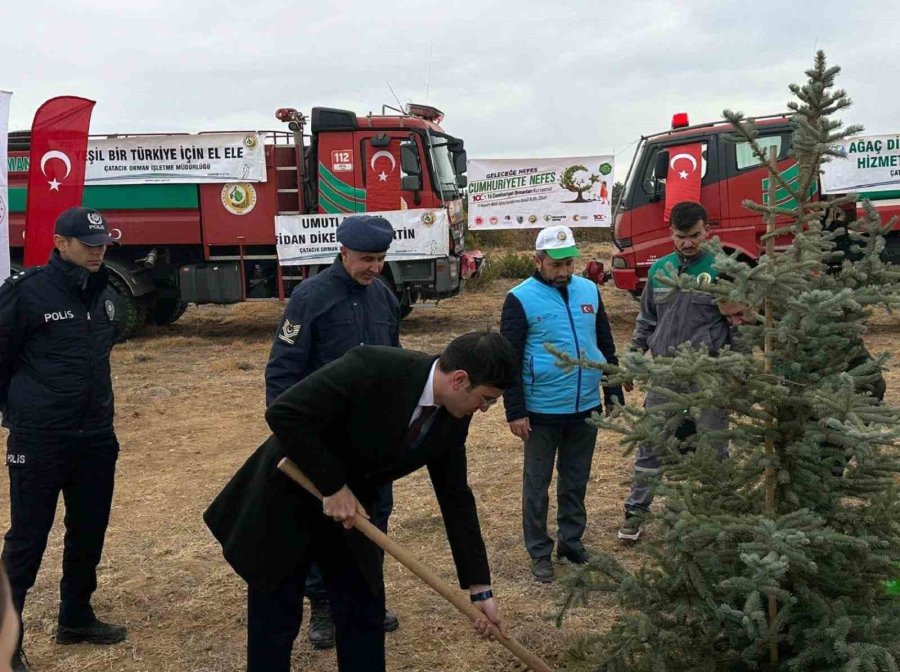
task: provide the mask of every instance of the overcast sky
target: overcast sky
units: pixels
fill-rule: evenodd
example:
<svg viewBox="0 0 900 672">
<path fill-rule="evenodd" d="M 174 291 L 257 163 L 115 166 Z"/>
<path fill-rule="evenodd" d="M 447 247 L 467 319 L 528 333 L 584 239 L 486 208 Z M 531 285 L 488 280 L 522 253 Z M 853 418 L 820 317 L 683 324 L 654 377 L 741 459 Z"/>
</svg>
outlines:
<svg viewBox="0 0 900 672">
<path fill-rule="evenodd" d="M 895 35 L 900 19 L 900 3 L 888 0 L 853 3 L 768 0 L 741 2 L 579 0 L 555 3 L 526 0 L 389 1 L 383 0 L 211 2 L 206 0 L 5 0 L 0 11 L 5 36 L 0 45 L 0 89 L 13 90 L 10 129 L 28 129 L 36 108 L 49 97 L 71 93 L 97 100 L 90 131 L 97 133 L 278 129 L 273 110 L 287 105 L 308 113 L 312 106 L 344 107 L 361 114 L 395 103 L 388 81 L 402 102 L 427 102 L 445 111 L 444 130 L 465 140 L 470 158 L 522 158 L 616 153 L 618 178 L 623 178 L 638 136 L 666 129 L 674 112 L 688 111 L 692 122 L 717 120 L 725 106 L 755 115 L 781 111 L 789 98 L 788 83 L 800 81 L 818 46 L 844 71 L 839 81 L 856 102 L 844 121 L 864 124 L 870 133 L 900 132 L 900 82 Z"/>
</svg>

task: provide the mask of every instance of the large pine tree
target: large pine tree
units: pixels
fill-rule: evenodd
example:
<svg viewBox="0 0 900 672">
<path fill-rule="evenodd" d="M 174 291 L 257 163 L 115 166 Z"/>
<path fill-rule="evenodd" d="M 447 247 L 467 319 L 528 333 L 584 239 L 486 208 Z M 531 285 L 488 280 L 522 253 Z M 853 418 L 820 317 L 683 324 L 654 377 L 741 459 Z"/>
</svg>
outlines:
<svg viewBox="0 0 900 672">
<path fill-rule="evenodd" d="M 568 655 L 568 669 L 627 672 L 900 670 L 900 596 L 887 594 L 884 583 L 893 577 L 892 559 L 900 559 L 900 499 L 898 495 L 900 411 L 874 398 L 872 390 L 881 362 L 867 359 L 861 339 L 872 308 L 900 306 L 900 272 L 879 257 L 892 222 L 882 224 L 873 208 L 866 206 L 864 218 L 855 221 L 855 194 L 825 202 L 815 194 L 821 163 L 839 155 L 838 145 L 861 128 L 844 126 L 832 116 L 851 105 L 847 95 L 833 86 L 840 68 L 828 67 L 821 51 L 803 86 L 792 85 L 792 153 L 800 171 L 788 182 L 758 142 L 756 129 L 738 113 L 723 113 L 734 126 L 734 140 L 748 142 L 788 202 L 744 205 L 771 220 L 775 235 L 791 244 L 761 257 L 755 266 L 723 253 L 713 240 L 717 267 L 727 280 L 701 286 L 685 275 L 669 282 L 683 290 L 709 292 L 724 300 L 760 307 L 760 322 L 740 329 L 747 351 L 724 350 L 717 358 L 684 345 L 673 358 L 627 353 L 610 381 L 632 381 L 668 397 L 668 404 L 647 410 L 629 406 L 596 423 L 620 432 L 628 446 L 652 440 L 665 457 L 657 491 L 664 497 L 651 523 L 651 538 L 639 546 L 647 556 L 638 571 L 628 571 L 609 555 L 570 575 L 567 605 L 599 592 L 614 596 L 622 613 L 608 632 L 586 640 Z M 714 406 L 730 412 L 730 459 L 718 461 L 711 432 L 700 432 L 683 441 L 674 437 L 677 426 Z"/>
</svg>

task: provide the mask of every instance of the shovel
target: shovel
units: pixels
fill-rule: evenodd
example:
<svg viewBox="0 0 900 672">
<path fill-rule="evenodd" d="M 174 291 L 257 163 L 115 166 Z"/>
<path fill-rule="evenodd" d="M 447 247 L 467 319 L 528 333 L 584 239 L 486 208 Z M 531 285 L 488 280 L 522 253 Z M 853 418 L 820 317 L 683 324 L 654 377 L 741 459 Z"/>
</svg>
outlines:
<svg viewBox="0 0 900 672">
<path fill-rule="evenodd" d="M 364 535 L 406 567 L 447 600 L 461 612 L 474 622 L 483 616 L 482 612 L 457 590 L 444 583 L 421 562 L 368 520 L 361 516 L 355 516 L 353 526 Z M 505 637 L 498 633 L 496 637 L 497 641 L 535 672 L 552 672 L 551 668 L 533 653 L 512 637 Z M 278 468 L 319 500 L 324 499 L 316 487 L 300 469 L 289 458 L 284 458 L 278 463 Z"/>
</svg>

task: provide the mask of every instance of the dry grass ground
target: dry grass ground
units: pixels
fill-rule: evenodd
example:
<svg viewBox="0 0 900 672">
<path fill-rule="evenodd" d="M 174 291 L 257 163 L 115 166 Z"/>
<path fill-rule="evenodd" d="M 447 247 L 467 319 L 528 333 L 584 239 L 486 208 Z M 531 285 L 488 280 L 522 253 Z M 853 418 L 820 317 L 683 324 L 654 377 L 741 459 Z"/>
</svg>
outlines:
<svg viewBox="0 0 900 672">
<path fill-rule="evenodd" d="M 28 599 L 26 650 L 37 671 L 101 670 L 223 672 L 244 669 L 245 587 L 222 560 L 219 548 L 202 524 L 201 513 L 217 492 L 268 433 L 264 421 L 263 372 L 280 305 L 255 303 L 226 307 L 192 308 L 179 323 L 126 343 L 114 350 L 113 365 L 118 403 L 117 429 L 122 446 L 112 513 L 94 604 L 101 617 L 129 624 L 129 641 L 114 647 L 59 647 L 53 643 L 61 563 L 62 521 L 58 516 L 38 580 Z M 470 481 L 477 498 L 494 576 L 494 589 L 515 636 L 553 665 L 571 637 L 606 628 L 615 612 L 608 604 L 575 609 L 559 631 L 551 624 L 558 588 L 534 585 L 521 539 L 520 499 L 522 444 L 509 433 L 500 405 L 474 420 L 469 445 Z M 479 642 L 452 608 L 391 559 L 385 571 L 389 604 L 401 618 L 400 630 L 387 636 L 389 671 L 490 671 L 520 669 L 502 647 Z M 615 536 L 631 467 L 613 436 L 600 432 L 587 499 L 589 521 L 585 542 L 592 549 L 610 552 L 629 564 L 639 561 L 635 551 L 618 545 Z M 499 281 L 487 290 L 446 301 L 436 308 L 417 310 L 403 324 L 403 347 L 433 352 L 459 333 L 498 324 L 502 298 L 515 281 Z M 424 470 L 397 483 L 392 528 L 397 539 L 452 584 L 455 579 L 440 516 Z M 603 292 L 618 344 L 627 344 L 638 306 L 626 293 L 610 288 Z M 314 652 L 306 641 L 305 626 L 294 652 L 294 669 L 321 672 L 336 669 L 333 652 Z M 874 354 L 894 350 L 900 318 L 878 314 L 867 340 Z M 0 495 L 0 524 L 9 524 L 5 478 Z M 888 373 L 889 396 L 897 403 L 900 374 Z M 598 244 L 592 252 L 609 258 L 611 247 Z"/>
</svg>

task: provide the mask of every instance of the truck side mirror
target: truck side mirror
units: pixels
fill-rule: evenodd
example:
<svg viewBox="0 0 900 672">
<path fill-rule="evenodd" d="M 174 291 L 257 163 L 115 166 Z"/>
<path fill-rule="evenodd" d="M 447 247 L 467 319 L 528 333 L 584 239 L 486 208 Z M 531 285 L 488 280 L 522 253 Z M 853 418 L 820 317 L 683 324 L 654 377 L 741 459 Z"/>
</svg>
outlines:
<svg viewBox="0 0 900 672">
<path fill-rule="evenodd" d="M 409 175 L 401 177 L 401 189 L 407 191 L 418 191 L 422 189 L 422 179 L 420 175 Z"/>
<path fill-rule="evenodd" d="M 655 202 L 659 200 L 664 189 L 663 181 L 667 178 L 669 163 L 669 153 L 665 150 L 659 150 L 655 157 L 653 180 L 653 186 L 654 192 L 651 200 Z"/>
<path fill-rule="evenodd" d="M 667 177 L 669 165 L 669 152 L 665 150 L 661 150 L 656 154 L 655 163 L 654 175 L 657 180 L 665 180 Z"/>
<path fill-rule="evenodd" d="M 455 171 L 458 175 L 462 175 L 466 172 L 467 168 L 467 154 L 465 150 L 461 151 L 453 154 L 454 166 Z"/>
<path fill-rule="evenodd" d="M 466 188 L 468 184 L 468 178 L 464 175 L 458 175 L 456 179 L 459 189 Z"/>
<path fill-rule="evenodd" d="M 419 163 L 419 159 L 415 144 L 405 143 L 401 145 L 400 155 L 402 171 L 409 176 L 421 176 L 421 168 Z"/>
</svg>

